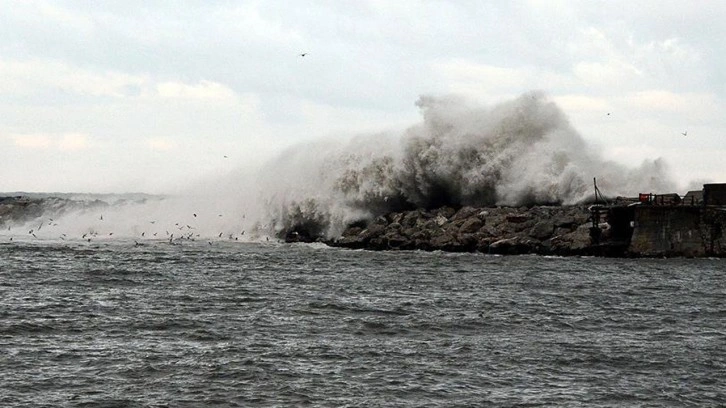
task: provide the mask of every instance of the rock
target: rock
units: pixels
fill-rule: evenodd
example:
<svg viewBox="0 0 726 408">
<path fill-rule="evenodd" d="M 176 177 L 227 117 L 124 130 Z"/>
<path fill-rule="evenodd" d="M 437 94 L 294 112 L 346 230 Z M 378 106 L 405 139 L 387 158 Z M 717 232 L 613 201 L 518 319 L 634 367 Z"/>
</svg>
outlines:
<svg viewBox="0 0 726 408">
<path fill-rule="evenodd" d="M 448 247 L 453 245 L 455 242 L 455 238 L 449 234 L 445 233 L 443 234 L 437 235 L 431 238 L 430 241 L 431 247 L 435 249 L 444 250 Z"/>
<path fill-rule="evenodd" d="M 499 240 L 494 242 L 489 245 L 489 253 L 495 254 L 514 255 L 532 253 L 536 252 L 536 246 L 534 241 L 523 239 L 519 237 L 512 238 L 508 238 Z"/>
<path fill-rule="evenodd" d="M 539 240 L 544 240 L 550 238 L 552 235 L 554 230 L 554 226 L 552 222 L 548 220 L 544 220 L 536 223 L 532 228 L 529 233 L 530 236 Z"/>
<path fill-rule="evenodd" d="M 590 226 L 586 224 L 580 226 L 574 231 L 564 235 L 553 237 L 550 241 L 550 248 L 554 253 L 562 255 L 568 255 L 583 254 L 586 249 L 592 245 L 592 242 L 590 234 Z"/>
<path fill-rule="evenodd" d="M 514 214 L 510 215 L 506 215 L 506 221 L 510 223 L 522 223 L 526 221 L 530 220 L 530 216 L 526 214 Z"/>
<path fill-rule="evenodd" d="M 474 217 L 473 218 L 469 218 L 465 220 L 459 228 L 459 233 L 465 234 L 468 233 L 474 233 L 483 227 L 484 223 L 478 218 Z"/>
<path fill-rule="evenodd" d="M 551 254 L 586 254 L 592 245 L 589 232 L 590 225 L 587 221 L 587 211 L 579 207 L 535 207 L 528 209 L 517 209 L 505 207 L 485 208 L 464 207 L 456 211 L 448 206 L 432 211 L 417 210 L 391 214 L 386 217 L 378 217 L 362 230 L 359 225 L 346 229 L 341 238 L 331 241 L 331 245 L 378 250 L 404 250 L 408 249 L 458 251 L 477 251 L 499 254 L 521 254 L 528 253 Z"/>
<path fill-rule="evenodd" d="M 456 214 L 457 211 L 453 208 L 449 207 L 442 207 L 438 209 L 433 212 L 438 216 L 440 216 L 446 218 L 447 220 Z"/>
<path fill-rule="evenodd" d="M 482 211 L 479 209 L 467 206 L 464 206 L 451 217 L 451 221 L 455 221 L 459 220 L 468 219 L 472 217 L 479 216 Z"/>
<path fill-rule="evenodd" d="M 442 226 L 448 222 L 448 219 L 445 217 L 441 215 L 439 215 L 434 219 L 435 223 L 439 226 Z"/>
</svg>

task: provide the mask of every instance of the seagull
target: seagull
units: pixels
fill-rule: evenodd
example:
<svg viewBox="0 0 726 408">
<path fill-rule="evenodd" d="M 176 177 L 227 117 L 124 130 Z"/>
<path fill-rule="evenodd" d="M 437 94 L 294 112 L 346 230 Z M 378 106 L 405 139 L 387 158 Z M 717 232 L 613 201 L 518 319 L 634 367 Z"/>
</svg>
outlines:
<svg viewBox="0 0 726 408">
<path fill-rule="evenodd" d="M 301 57 L 305 57 L 308 53 L 306 51 L 305 53 L 301 53 L 300 55 Z"/>
<path fill-rule="evenodd" d="M 612 114 L 608 112 L 607 115 L 608 116 L 610 116 Z"/>
<path fill-rule="evenodd" d="M 194 212 L 193 215 L 196 219 L 197 215 L 196 212 L 195 214 Z"/>
<path fill-rule="evenodd" d="M 687 131 L 686 131 L 682 133 L 683 136 L 687 136 Z"/>
<path fill-rule="evenodd" d="M 100 220 L 103 220 L 103 216 L 101 214 L 100 216 Z"/>
</svg>

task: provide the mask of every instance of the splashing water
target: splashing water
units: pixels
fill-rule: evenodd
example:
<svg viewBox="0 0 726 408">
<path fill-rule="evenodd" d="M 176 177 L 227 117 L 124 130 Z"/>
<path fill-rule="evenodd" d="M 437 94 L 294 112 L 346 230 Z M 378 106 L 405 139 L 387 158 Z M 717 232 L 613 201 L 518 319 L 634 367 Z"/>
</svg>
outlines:
<svg viewBox="0 0 726 408">
<path fill-rule="evenodd" d="M 288 149 L 262 171 L 261 190 L 271 224 L 277 232 L 300 230 L 314 236 L 335 236 L 350 222 L 405 209 L 468 205 L 472 206 L 556 204 L 575 204 L 592 197 L 592 177 L 598 177 L 601 189 L 612 195 L 632 195 L 639 191 L 666 191 L 674 188 L 674 183 L 667 174 L 667 168 L 662 159 L 644 162 L 639 168 L 629 168 L 604 160 L 573 128 L 562 111 L 542 94 L 534 92 L 489 108 L 473 105 L 457 97 L 422 97 L 416 102 L 423 115 L 423 122 L 410 128 L 400 135 L 386 134 L 342 140 L 322 141 Z"/>
</svg>

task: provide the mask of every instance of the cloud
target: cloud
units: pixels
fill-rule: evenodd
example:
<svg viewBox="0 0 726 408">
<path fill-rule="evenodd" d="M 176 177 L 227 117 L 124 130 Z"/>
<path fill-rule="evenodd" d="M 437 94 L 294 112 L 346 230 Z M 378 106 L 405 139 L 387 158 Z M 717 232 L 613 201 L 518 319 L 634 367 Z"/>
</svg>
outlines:
<svg viewBox="0 0 726 408">
<path fill-rule="evenodd" d="M 61 138 L 57 143 L 58 148 L 63 151 L 77 151 L 86 149 L 88 145 L 87 141 L 88 139 L 86 135 L 78 133 L 70 133 L 68 134 L 64 134 Z"/>
<path fill-rule="evenodd" d="M 28 59 L 26 60 L 0 60 L 0 91 L 6 96 L 10 95 L 21 96 L 58 92 L 89 96 L 99 96 L 122 97 L 127 96 L 129 88 L 142 86 L 150 80 L 148 78 L 117 72 L 109 72 L 101 73 L 89 71 L 64 62 L 40 59 Z"/>
<path fill-rule="evenodd" d="M 69 152 L 88 149 L 88 136 L 80 133 L 54 133 L 50 134 L 42 133 L 36 134 L 14 134 L 9 136 L 15 146 L 24 149 L 39 149 L 43 150 L 50 149 Z"/>
<path fill-rule="evenodd" d="M 178 146 L 175 142 L 167 138 L 149 138 L 144 141 L 145 146 L 149 149 L 153 151 L 167 151 L 175 149 Z"/>
<path fill-rule="evenodd" d="M 217 82 L 206 80 L 201 80 L 195 83 L 188 83 L 151 77 L 147 75 L 134 75 L 117 71 L 95 72 L 64 62 L 38 59 L 28 60 L 0 60 L 0 93 L 7 95 L 24 96 L 59 92 L 86 97 L 139 98 L 151 99 L 155 98 L 170 99 L 191 99 L 233 101 L 238 95 L 230 88 Z"/>
<path fill-rule="evenodd" d="M 209 100 L 213 99 L 224 100 L 234 100 L 237 96 L 235 92 L 229 88 L 218 83 L 205 80 L 203 80 L 196 84 L 187 84 L 179 82 L 163 82 L 156 85 L 156 91 L 159 96 L 163 98 L 194 99 L 202 99 Z"/>
<path fill-rule="evenodd" d="M 27 134 L 23 135 L 12 135 L 11 138 L 14 142 L 15 146 L 28 149 L 46 149 L 51 147 L 52 143 L 50 137 L 46 135 L 30 135 Z"/>
<path fill-rule="evenodd" d="M 668 90 L 660 89 L 652 89 L 631 93 L 624 97 L 624 103 L 628 108 L 648 112 L 677 113 L 681 114 L 692 119 L 698 119 L 702 120 L 710 118 L 716 118 L 722 110 L 723 104 L 714 94 L 706 93 L 679 93 Z"/>
</svg>

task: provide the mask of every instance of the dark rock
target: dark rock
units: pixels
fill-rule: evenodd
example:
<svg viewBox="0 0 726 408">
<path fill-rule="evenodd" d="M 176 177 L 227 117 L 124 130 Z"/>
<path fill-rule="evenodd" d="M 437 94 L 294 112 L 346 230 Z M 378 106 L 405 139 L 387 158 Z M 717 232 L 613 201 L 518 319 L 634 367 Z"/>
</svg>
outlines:
<svg viewBox="0 0 726 408">
<path fill-rule="evenodd" d="M 457 212 L 454 208 L 450 207 L 443 207 L 434 211 L 435 215 L 443 217 L 447 219 L 451 218 Z"/>
<path fill-rule="evenodd" d="M 527 209 L 517 209 L 505 207 L 491 208 L 462 207 L 457 211 L 449 206 L 431 211 L 416 210 L 390 214 L 386 217 L 378 217 L 365 228 L 349 228 L 337 239 L 332 241 L 331 245 L 353 248 L 363 248 L 375 250 L 405 250 L 410 249 L 456 251 L 477 251 L 495 254 L 522 254 L 529 253 L 570 255 L 575 254 L 587 254 L 593 244 L 590 235 L 587 210 L 579 207 L 534 207 Z"/>
<path fill-rule="evenodd" d="M 530 216 L 526 214 L 514 214 L 510 215 L 506 215 L 506 221 L 510 223 L 522 223 L 526 221 L 530 220 Z"/>
<path fill-rule="evenodd" d="M 532 228 L 529 234 L 530 236 L 539 240 L 549 239 L 552 235 L 554 230 L 554 226 L 552 222 L 548 220 L 544 220 L 536 223 Z"/>
<path fill-rule="evenodd" d="M 476 232 L 484 226 L 484 223 L 480 219 L 476 217 L 472 217 L 465 220 L 458 229 L 460 233 L 464 234 L 468 233 L 472 233 Z"/>
</svg>

